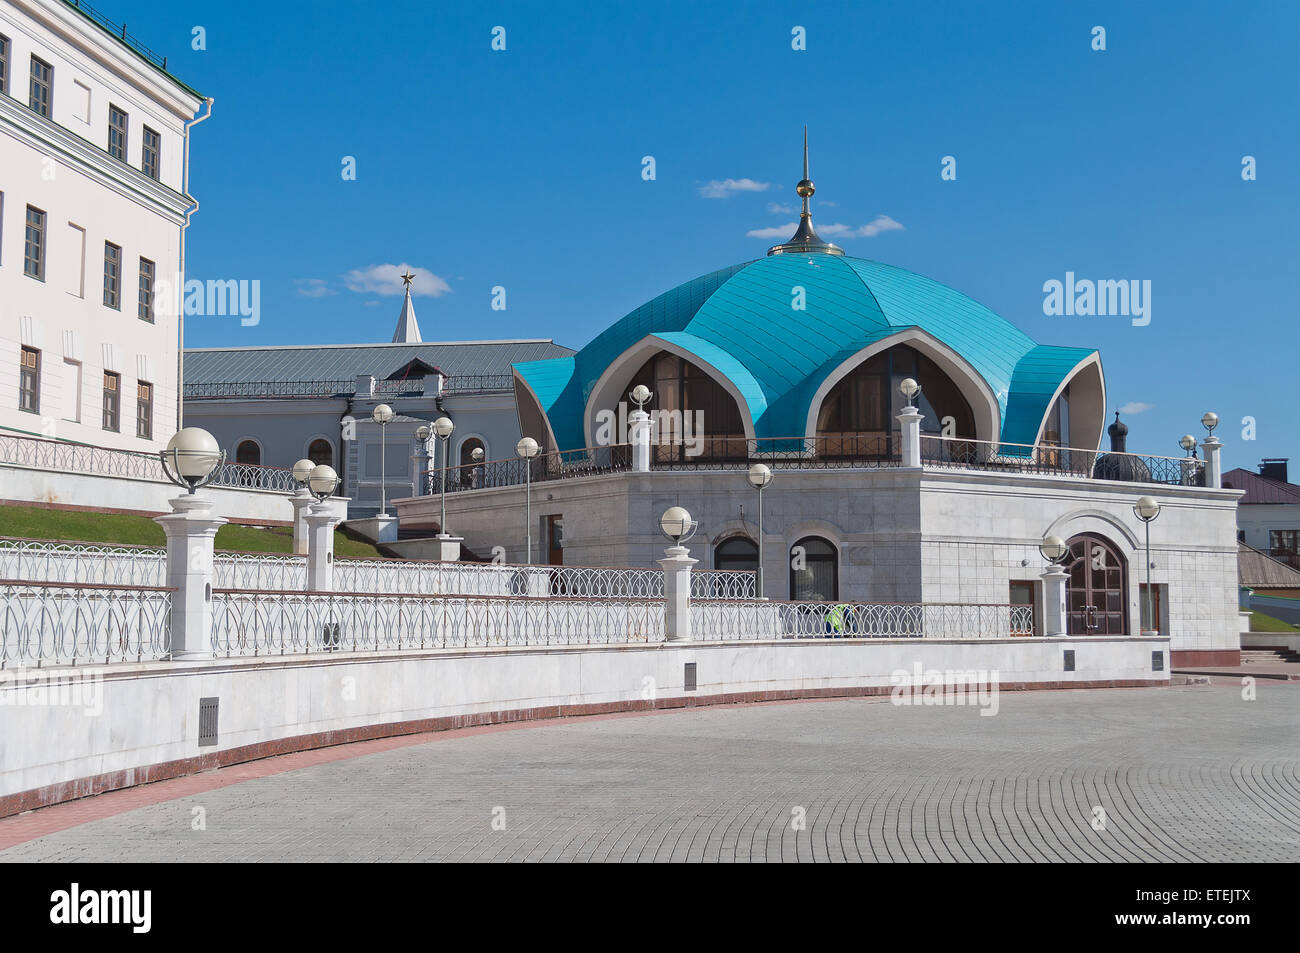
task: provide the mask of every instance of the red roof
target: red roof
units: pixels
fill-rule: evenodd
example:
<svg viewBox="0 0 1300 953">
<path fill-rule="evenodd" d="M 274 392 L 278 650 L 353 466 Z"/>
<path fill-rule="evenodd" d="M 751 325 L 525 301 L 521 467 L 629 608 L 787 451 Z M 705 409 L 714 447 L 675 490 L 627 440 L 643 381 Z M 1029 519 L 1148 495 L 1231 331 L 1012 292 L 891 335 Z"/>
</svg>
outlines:
<svg viewBox="0 0 1300 953">
<path fill-rule="evenodd" d="M 1222 487 L 1244 490 L 1245 494 L 1238 502 L 1242 504 L 1300 504 L 1300 486 L 1263 477 L 1253 471 L 1237 468 L 1222 474 Z"/>
</svg>

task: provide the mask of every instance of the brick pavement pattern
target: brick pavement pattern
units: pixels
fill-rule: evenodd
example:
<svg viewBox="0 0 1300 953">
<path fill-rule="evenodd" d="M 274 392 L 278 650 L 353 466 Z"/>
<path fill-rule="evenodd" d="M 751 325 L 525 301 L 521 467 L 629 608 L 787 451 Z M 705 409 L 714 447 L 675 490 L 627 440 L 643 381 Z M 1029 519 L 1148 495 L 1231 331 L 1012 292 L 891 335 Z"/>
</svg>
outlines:
<svg viewBox="0 0 1300 953">
<path fill-rule="evenodd" d="M 1255 701 L 1243 700 L 1240 686 L 1222 683 L 1161 689 L 1002 693 L 996 717 L 981 716 L 975 707 L 898 706 L 880 699 L 688 709 L 635 717 L 578 720 L 468 737 L 444 738 L 243 781 L 73 827 L 0 852 L 2 861 L 1069 861 L 1102 862 L 1205 861 L 1300 861 L 1300 761 L 1297 757 L 1300 691 L 1288 683 L 1260 684 Z M 207 829 L 192 830 L 193 809 L 202 807 Z"/>
</svg>

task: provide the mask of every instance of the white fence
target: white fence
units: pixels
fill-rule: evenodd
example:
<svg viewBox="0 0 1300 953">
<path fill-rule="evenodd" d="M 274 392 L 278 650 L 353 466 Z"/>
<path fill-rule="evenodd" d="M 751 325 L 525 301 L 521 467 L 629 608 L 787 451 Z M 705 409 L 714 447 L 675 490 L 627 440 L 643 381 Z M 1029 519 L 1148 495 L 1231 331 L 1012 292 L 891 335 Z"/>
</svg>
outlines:
<svg viewBox="0 0 1300 953">
<path fill-rule="evenodd" d="M 213 651 L 218 657 L 397 650 L 658 642 L 664 639 L 664 602 L 589 599 L 430 596 L 216 590 L 213 595 Z"/>
<path fill-rule="evenodd" d="M 545 596 L 624 599 L 662 599 L 664 593 L 661 569 L 565 567 L 375 559 L 337 559 L 334 565 L 334 590 L 342 592 L 422 595 Z M 0 538 L 0 579 L 8 579 L 124 586 L 161 586 L 166 584 L 165 550 L 154 548 Z M 214 558 L 214 588 L 232 589 L 299 590 L 306 589 L 306 559 L 301 556 L 254 553 L 218 553 Z M 755 594 L 755 573 L 731 571 L 702 571 L 692 573 L 692 597 L 707 599 L 753 599 Z"/>
<path fill-rule="evenodd" d="M 1033 607 L 1028 605 L 919 603 L 913 604 L 871 604 L 757 601 L 747 602 L 691 601 L 692 634 L 699 639 L 852 638 L 917 638 L 940 639 L 998 638 L 1034 635 Z"/>
<path fill-rule="evenodd" d="M 117 588 L 111 586 L 50 584 L 35 582 L 17 582 L 0 580 L 0 668 L 31 665 L 152 661 L 168 657 L 170 649 L 169 621 L 173 589 L 149 587 Z"/>
</svg>

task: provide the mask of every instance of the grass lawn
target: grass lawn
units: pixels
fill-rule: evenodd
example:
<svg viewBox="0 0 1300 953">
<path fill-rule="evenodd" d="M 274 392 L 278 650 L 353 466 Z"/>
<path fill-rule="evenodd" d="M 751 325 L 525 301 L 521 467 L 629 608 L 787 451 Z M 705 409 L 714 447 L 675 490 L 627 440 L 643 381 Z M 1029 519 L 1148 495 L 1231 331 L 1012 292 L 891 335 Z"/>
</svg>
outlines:
<svg viewBox="0 0 1300 953">
<path fill-rule="evenodd" d="M 36 539 L 128 544 L 162 547 L 166 541 L 162 528 L 149 517 L 4 505 L 0 510 L 0 536 L 22 537 Z M 292 551 L 292 529 L 288 527 L 265 528 L 228 524 L 218 530 L 214 546 L 218 551 L 288 553 Z M 355 540 L 335 531 L 335 554 L 341 558 L 374 558 L 382 555 L 372 544 Z"/>
<path fill-rule="evenodd" d="M 1269 632 L 1294 634 L 1298 631 L 1297 627 L 1286 622 L 1258 611 L 1250 610 L 1250 632 Z"/>
</svg>

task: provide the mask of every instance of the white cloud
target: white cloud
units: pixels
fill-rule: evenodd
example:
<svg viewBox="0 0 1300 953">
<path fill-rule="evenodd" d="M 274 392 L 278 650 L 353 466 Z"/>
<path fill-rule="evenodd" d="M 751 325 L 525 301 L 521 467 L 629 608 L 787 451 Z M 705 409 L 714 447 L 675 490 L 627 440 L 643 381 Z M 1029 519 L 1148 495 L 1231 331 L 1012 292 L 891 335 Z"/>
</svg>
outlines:
<svg viewBox="0 0 1300 953">
<path fill-rule="evenodd" d="M 796 210 L 793 206 L 780 204 L 781 203 L 772 202 L 767 205 L 767 211 L 771 214 L 793 214 Z"/>
<path fill-rule="evenodd" d="M 771 188 L 771 183 L 759 182 L 749 178 L 734 179 L 729 178 L 724 180 L 713 180 L 699 187 L 699 191 L 702 197 L 716 199 L 726 198 L 737 192 L 763 192 Z"/>
<path fill-rule="evenodd" d="M 1142 413 L 1153 408 L 1154 405 L 1142 402 L 1130 402 L 1121 406 L 1119 409 L 1120 414 L 1134 415 Z"/>
<path fill-rule="evenodd" d="M 768 239 L 789 237 L 797 227 L 797 223 L 791 222 L 784 225 L 751 230 L 746 233 L 746 237 Z"/>
<path fill-rule="evenodd" d="M 397 296 L 404 294 L 404 286 L 400 276 L 408 272 L 415 276 L 411 286 L 413 296 L 428 296 L 437 297 L 452 291 L 446 281 L 429 270 L 403 263 L 372 265 L 365 268 L 352 270 L 343 275 L 343 282 L 349 290 L 360 293 L 371 293 L 389 296 Z"/>
<path fill-rule="evenodd" d="M 336 290 L 329 287 L 328 282 L 323 279 L 308 278 L 294 280 L 299 295 L 311 298 L 316 298 L 338 294 Z"/>
<path fill-rule="evenodd" d="M 841 223 L 815 225 L 817 233 L 825 238 L 875 237 L 883 232 L 897 230 L 904 230 L 904 225 L 885 215 L 880 215 L 869 224 L 857 227 Z M 786 225 L 751 230 L 746 233 L 747 237 L 764 239 L 788 237 L 792 235 L 797 227 L 797 223 L 792 222 Z"/>
</svg>

